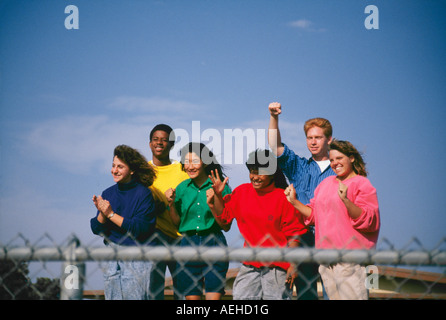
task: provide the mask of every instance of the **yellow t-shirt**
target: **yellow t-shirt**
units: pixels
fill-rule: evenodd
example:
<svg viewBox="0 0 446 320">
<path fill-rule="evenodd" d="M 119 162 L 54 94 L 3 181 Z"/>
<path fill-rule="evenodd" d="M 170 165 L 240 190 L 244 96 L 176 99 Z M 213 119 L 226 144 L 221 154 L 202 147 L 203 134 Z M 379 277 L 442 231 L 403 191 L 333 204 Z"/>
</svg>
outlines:
<svg viewBox="0 0 446 320">
<path fill-rule="evenodd" d="M 171 165 L 161 166 L 155 166 L 152 161 L 148 161 L 157 170 L 157 176 L 153 184 L 150 188 L 155 198 L 164 202 L 166 206 L 168 205 L 165 193 L 169 188 L 176 188 L 179 183 L 189 178 L 189 176 L 182 169 L 181 163 L 177 161 L 172 161 Z M 177 228 L 173 223 L 170 217 L 169 209 L 166 209 L 163 213 L 157 216 L 156 224 L 156 228 L 162 231 L 162 232 L 170 237 L 175 238 L 181 236 Z"/>
</svg>

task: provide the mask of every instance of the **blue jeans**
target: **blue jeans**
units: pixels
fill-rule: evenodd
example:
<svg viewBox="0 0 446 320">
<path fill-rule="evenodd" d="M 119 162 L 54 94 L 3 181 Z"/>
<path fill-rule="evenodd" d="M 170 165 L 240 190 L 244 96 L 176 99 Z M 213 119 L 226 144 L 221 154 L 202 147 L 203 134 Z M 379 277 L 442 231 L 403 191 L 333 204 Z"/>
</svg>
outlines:
<svg viewBox="0 0 446 320">
<path fill-rule="evenodd" d="M 104 273 L 104 292 L 106 300 L 148 300 L 149 298 L 150 274 L 153 267 L 153 263 L 149 261 L 118 261 L 109 261 Z M 115 244 L 110 244 L 111 247 L 118 248 L 123 247 Z"/>
<path fill-rule="evenodd" d="M 297 298 L 299 300 L 318 300 L 317 286 L 317 282 L 319 279 L 319 274 L 318 269 L 319 265 L 316 263 L 302 263 L 298 265 L 298 277 L 297 277 L 294 285 L 296 286 Z M 315 239 L 314 232 L 311 228 L 310 231 L 301 236 L 301 246 L 305 248 L 313 248 L 315 244 Z"/>
<path fill-rule="evenodd" d="M 174 299 L 179 300 L 182 298 L 177 289 L 177 271 L 176 273 L 177 261 L 156 261 L 151 273 L 150 280 L 150 300 L 164 300 L 165 278 L 166 269 L 168 268 L 172 278 L 174 294 Z M 156 229 L 156 236 L 154 242 L 152 242 L 152 245 L 159 246 L 169 246 L 177 244 L 178 239 L 171 238 L 162 232 Z"/>
<path fill-rule="evenodd" d="M 203 286 L 205 289 L 206 293 L 213 292 L 224 294 L 225 292 L 226 276 L 229 266 L 229 262 L 225 261 L 219 261 L 212 263 L 204 261 L 196 261 L 192 262 L 186 262 L 177 266 L 178 274 L 178 288 L 181 294 L 185 296 L 194 295 L 203 295 Z M 180 243 L 180 246 L 220 246 L 227 246 L 226 238 L 221 231 L 220 232 L 212 233 L 208 235 L 193 235 L 183 237 Z"/>
</svg>

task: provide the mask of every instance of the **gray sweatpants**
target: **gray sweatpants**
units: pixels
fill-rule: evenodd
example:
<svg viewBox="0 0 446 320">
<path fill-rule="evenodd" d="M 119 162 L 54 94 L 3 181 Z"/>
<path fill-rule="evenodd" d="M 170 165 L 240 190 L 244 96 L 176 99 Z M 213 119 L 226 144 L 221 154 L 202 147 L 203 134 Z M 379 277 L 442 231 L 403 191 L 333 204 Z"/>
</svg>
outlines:
<svg viewBox="0 0 446 320">
<path fill-rule="evenodd" d="M 272 268 L 267 267 L 257 268 L 247 265 L 242 265 L 234 282 L 233 289 L 233 299 L 236 300 L 290 300 L 292 296 L 292 291 L 286 284 L 286 277 L 287 273 L 285 270 L 276 267 Z"/>
</svg>

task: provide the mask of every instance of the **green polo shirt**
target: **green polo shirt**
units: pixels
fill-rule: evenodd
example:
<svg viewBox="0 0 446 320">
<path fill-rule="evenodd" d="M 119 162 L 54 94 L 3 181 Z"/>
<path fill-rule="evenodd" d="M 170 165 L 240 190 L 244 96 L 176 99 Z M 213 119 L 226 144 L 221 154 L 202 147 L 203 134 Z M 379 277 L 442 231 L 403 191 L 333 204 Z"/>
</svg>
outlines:
<svg viewBox="0 0 446 320">
<path fill-rule="evenodd" d="M 179 184 L 176 189 L 175 204 L 176 209 L 181 219 L 179 227 L 179 232 L 184 233 L 190 231 L 205 231 L 212 228 L 216 222 L 210 209 L 207 203 L 206 190 L 212 188 L 212 183 L 209 178 L 199 189 L 192 179 L 188 179 Z M 231 193 L 231 189 L 226 185 L 222 195 L 224 196 Z"/>
</svg>

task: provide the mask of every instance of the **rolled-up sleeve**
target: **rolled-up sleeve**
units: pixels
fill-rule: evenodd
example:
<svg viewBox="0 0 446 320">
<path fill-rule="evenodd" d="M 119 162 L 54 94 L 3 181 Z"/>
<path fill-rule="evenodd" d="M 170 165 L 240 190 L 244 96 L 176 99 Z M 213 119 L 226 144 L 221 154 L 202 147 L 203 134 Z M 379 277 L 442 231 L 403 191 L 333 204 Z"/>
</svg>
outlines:
<svg viewBox="0 0 446 320">
<path fill-rule="evenodd" d="M 363 183 L 362 187 L 355 190 L 352 201 L 357 206 L 362 209 L 362 213 L 359 217 L 355 219 L 351 219 L 352 226 L 357 230 L 363 232 L 377 232 L 380 228 L 380 217 L 378 201 L 377 193 L 375 188 L 369 183 Z"/>
</svg>

